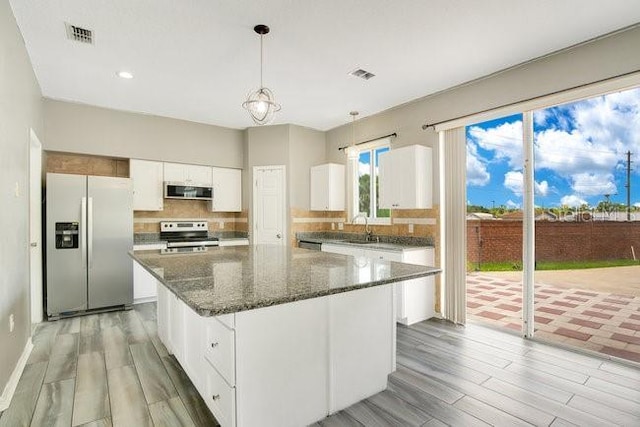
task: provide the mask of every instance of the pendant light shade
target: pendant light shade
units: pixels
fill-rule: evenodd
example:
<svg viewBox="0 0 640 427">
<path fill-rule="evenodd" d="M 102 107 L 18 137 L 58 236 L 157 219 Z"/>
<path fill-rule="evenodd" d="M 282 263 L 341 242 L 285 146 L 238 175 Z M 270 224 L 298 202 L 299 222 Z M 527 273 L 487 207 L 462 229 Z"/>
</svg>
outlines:
<svg viewBox="0 0 640 427">
<path fill-rule="evenodd" d="M 273 119 L 276 112 L 280 111 L 281 107 L 276 101 L 272 91 L 263 86 L 263 39 L 264 35 L 268 34 L 270 30 L 268 26 L 264 25 L 258 25 L 254 27 L 254 31 L 260 35 L 260 88 L 248 94 L 246 101 L 242 105 L 249 113 L 253 121 L 258 125 L 262 125 L 269 124 Z"/>
</svg>

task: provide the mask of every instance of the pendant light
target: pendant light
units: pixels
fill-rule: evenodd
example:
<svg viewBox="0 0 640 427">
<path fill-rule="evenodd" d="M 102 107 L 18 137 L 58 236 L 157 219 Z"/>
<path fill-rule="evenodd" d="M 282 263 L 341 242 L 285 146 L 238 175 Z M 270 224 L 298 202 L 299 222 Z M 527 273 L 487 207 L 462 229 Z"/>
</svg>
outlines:
<svg viewBox="0 0 640 427">
<path fill-rule="evenodd" d="M 349 146 L 343 147 L 349 159 L 353 159 L 358 156 L 358 152 L 356 148 L 355 135 L 355 125 L 356 119 L 359 114 L 359 111 L 350 111 L 349 113 L 352 119 L 351 128 L 351 141 Z"/>
<path fill-rule="evenodd" d="M 250 114 L 254 122 L 258 125 L 263 125 L 268 124 L 273 120 L 275 113 L 281 109 L 280 104 L 276 103 L 273 93 L 271 90 L 263 86 L 263 39 L 264 35 L 268 34 L 270 30 L 268 26 L 261 24 L 255 26 L 254 30 L 260 37 L 260 86 L 258 90 L 253 91 L 248 95 L 246 100 L 242 105 Z"/>
<path fill-rule="evenodd" d="M 352 111 L 348 114 L 350 114 L 352 118 L 352 138 L 351 145 L 353 148 L 356 144 L 355 143 L 355 123 L 356 119 L 359 114 L 359 112 L 357 111 Z"/>
</svg>

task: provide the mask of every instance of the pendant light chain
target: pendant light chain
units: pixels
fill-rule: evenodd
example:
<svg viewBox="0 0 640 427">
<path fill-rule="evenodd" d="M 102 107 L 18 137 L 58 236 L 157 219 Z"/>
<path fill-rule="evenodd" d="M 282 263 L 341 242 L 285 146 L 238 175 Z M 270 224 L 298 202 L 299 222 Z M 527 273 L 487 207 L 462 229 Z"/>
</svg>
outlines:
<svg viewBox="0 0 640 427">
<path fill-rule="evenodd" d="M 262 33 L 260 36 L 260 88 L 264 87 L 263 86 L 263 40 L 264 36 Z"/>
</svg>

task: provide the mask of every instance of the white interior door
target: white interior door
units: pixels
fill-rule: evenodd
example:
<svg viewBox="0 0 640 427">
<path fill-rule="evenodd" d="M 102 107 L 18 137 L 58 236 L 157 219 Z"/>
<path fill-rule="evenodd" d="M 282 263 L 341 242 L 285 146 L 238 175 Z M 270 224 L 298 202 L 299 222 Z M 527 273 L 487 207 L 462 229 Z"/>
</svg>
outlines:
<svg viewBox="0 0 640 427">
<path fill-rule="evenodd" d="M 30 194 L 30 275 L 31 323 L 38 323 L 42 321 L 43 317 L 43 294 L 42 271 L 42 199 L 42 146 L 35 132 L 31 129 L 30 134 Z"/>
<path fill-rule="evenodd" d="M 287 245 L 286 232 L 285 180 L 285 166 L 281 165 L 279 166 L 258 166 L 253 168 L 254 183 L 253 204 L 253 244 L 278 244 Z"/>
</svg>

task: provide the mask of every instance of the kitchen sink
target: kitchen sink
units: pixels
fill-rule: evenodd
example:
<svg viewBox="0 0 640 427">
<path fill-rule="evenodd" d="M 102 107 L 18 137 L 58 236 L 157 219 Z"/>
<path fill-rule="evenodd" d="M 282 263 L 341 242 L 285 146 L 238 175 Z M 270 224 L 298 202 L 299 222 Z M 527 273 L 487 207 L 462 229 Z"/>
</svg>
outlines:
<svg viewBox="0 0 640 427">
<path fill-rule="evenodd" d="M 345 240 L 342 242 L 352 244 L 364 244 L 362 245 L 371 244 L 375 244 L 379 242 L 373 241 L 355 240 Z"/>
</svg>

